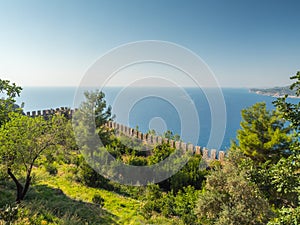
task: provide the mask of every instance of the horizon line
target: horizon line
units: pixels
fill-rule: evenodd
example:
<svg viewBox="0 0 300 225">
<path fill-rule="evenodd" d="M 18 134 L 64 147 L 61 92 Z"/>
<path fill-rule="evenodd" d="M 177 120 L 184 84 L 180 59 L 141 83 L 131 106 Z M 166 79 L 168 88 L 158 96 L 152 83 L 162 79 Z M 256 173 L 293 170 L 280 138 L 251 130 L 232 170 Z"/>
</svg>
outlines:
<svg viewBox="0 0 300 225">
<path fill-rule="evenodd" d="M 239 87 L 235 86 L 218 86 L 220 87 L 212 86 L 203 87 L 191 86 L 180 86 L 180 88 L 219 88 L 224 89 L 222 88 L 241 89 L 262 88 L 266 88 L 285 87 L 290 85 L 286 85 L 284 86 L 255 86 L 247 87 L 243 86 Z M 21 88 L 96 88 L 100 89 L 101 87 L 95 86 L 84 86 L 80 87 L 75 85 L 74 86 L 68 85 L 65 86 L 61 85 L 37 85 L 23 85 L 25 86 L 21 86 Z M 130 86 L 130 88 L 176 88 L 178 87 L 170 86 L 157 86 L 147 85 L 145 86 Z M 102 89 L 105 88 L 123 88 L 127 86 L 124 86 L 117 85 L 115 86 L 108 86 L 102 87 Z"/>
</svg>

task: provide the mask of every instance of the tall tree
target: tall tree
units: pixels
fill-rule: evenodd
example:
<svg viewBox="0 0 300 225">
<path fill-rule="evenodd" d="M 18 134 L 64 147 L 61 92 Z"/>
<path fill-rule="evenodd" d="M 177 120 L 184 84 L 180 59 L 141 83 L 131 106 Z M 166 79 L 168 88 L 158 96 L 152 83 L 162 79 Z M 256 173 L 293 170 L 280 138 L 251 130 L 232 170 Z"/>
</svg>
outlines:
<svg viewBox="0 0 300 225">
<path fill-rule="evenodd" d="M 62 126 L 65 122 L 64 116 L 55 115 L 50 119 L 46 120 L 42 117 L 38 117 L 32 118 L 14 113 L 9 114 L 9 121 L 0 127 L 0 158 L 1 164 L 3 164 L 8 174 L 15 184 L 17 189 L 17 194 L 16 201 L 19 202 L 23 200 L 29 188 L 31 181 L 31 173 L 36 161 L 41 155 L 47 151 L 54 150 L 55 146 L 62 140 L 63 133 Z M 25 171 L 25 183 L 21 185 L 19 174 L 21 174 Z"/>
<path fill-rule="evenodd" d="M 262 103 L 257 103 L 250 107 L 242 110 L 242 120 L 240 124 L 242 129 L 238 130 L 237 134 L 238 144 L 238 148 L 243 151 L 246 155 L 259 162 L 264 162 L 268 160 L 278 161 L 280 157 L 288 152 L 289 146 L 291 142 L 291 137 L 292 136 L 288 135 L 290 129 L 284 126 L 286 121 L 282 118 L 282 114 L 277 110 L 267 110 L 265 102 L 260 102 Z"/>
<path fill-rule="evenodd" d="M 113 119 L 111 106 L 108 106 L 105 99 L 105 94 L 101 91 L 98 90 L 94 91 L 86 91 L 84 94 L 85 100 L 81 104 L 73 119 L 73 123 L 75 132 L 79 140 L 81 146 L 85 145 L 85 142 L 90 141 L 90 137 L 94 135 L 96 131 L 103 145 L 105 146 L 109 143 L 111 132 L 106 126 L 107 122 Z"/>
</svg>

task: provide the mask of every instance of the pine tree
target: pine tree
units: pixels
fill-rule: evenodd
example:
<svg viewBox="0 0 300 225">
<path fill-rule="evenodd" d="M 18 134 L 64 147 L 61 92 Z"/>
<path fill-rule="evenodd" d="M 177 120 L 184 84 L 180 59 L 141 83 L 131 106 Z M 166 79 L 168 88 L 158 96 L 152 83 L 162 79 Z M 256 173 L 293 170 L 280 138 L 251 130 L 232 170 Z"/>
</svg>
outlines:
<svg viewBox="0 0 300 225">
<path fill-rule="evenodd" d="M 278 161 L 280 157 L 288 153 L 289 145 L 291 141 L 291 137 L 289 134 L 290 128 L 285 127 L 285 123 L 286 121 L 282 118 L 282 114 L 277 110 L 267 110 L 265 102 L 256 103 L 256 104 L 246 109 L 242 110 L 242 120 L 240 124 L 242 129 L 238 130 L 237 135 L 238 142 L 239 142 L 237 147 L 246 155 L 259 162 L 264 162 L 268 160 L 274 161 Z"/>
</svg>

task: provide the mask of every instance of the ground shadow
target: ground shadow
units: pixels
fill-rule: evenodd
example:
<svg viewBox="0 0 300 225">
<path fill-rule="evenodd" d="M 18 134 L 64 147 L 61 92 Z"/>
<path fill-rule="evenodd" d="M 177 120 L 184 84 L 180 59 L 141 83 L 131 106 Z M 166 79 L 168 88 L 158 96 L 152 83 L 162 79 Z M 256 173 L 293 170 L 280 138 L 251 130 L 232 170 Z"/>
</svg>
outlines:
<svg viewBox="0 0 300 225">
<path fill-rule="evenodd" d="M 99 205 L 91 203 L 75 200 L 64 194 L 61 189 L 53 188 L 46 185 L 34 185 L 36 186 L 31 186 L 30 190 L 24 200 L 21 204 L 25 205 L 32 212 L 39 212 L 47 214 L 48 213 L 52 214 L 59 218 L 69 218 L 73 217 L 78 218 L 78 224 L 117 224 L 118 217 L 103 209 Z"/>
</svg>

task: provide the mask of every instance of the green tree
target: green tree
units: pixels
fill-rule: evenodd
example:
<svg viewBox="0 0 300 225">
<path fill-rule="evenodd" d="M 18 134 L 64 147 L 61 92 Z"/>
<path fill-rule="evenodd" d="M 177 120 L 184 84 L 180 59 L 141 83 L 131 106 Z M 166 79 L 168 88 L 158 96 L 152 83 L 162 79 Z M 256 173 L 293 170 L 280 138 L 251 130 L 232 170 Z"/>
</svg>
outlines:
<svg viewBox="0 0 300 225">
<path fill-rule="evenodd" d="M 294 129 L 294 133 L 295 138 L 293 142 L 290 146 L 289 150 L 292 154 L 286 159 L 282 159 L 275 165 L 273 165 L 269 171 L 269 178 L 276 191 L 276 197 L 279 201 L 279 208 L 277 217 L 272 221 L 268 224 L 300 224 L 300 177 L 300 141 L 300 102 L 296 103 L 292 103 L 287 100 L 289 96 L 287 95 L 282 98 L 278 98 L 277 100 L 273 102 L 277 107 L 283 114 L 283 118 L 287 120 L 291 129 Z M 290 86 L 290 90 L 295 90 L 297 97 L 300 97 L 300 70 L 293 76 L 289 78 L 296 81 Z"/>
<path fill-rule="evenodd" d="M 300 101 L 297 103 L 292 103 L 287 100 L 288 96 L 289 95 L 287 95 L 282 98 L 279 98 L 275 101 L 273 103 L 282 113 L 283 114 L 283 118 L 287 120 L 289 123 L 289 127 L 294 130 L 293 134 L 295 137 L 290 147 L 290 151 L 294 153 L 295 154 L 299 154 L 300 150 Z M 296 80 L 290 87 L 291 90 L 295 90 L 297 98 L 298 97 L 300 97 L 300 71 L 298 71 L 295 76 L 290 77 L 290 79 L 295 80 Z"/>
<path fill-rule="evenodd" d="M 78 111 L 77 110 L 73 118 L 73 127 L 78 143 L 80 147 L 85 149 L 85 153 L 93 155 L 94 148 L 97 144 L 94 143 L 96 139 L 100 138 L 101 141 L 104 147 L 105 146 L 110 143 L 110 137 L 112 132 L 106 125 L 106 123 L 114 118 L 111 113 L 111 107 L 107 105 L 105 99 L 105 94 L 101 91 L 98 90 L 94 91 L 87 91 L 84 93 L 85 99 L 81 104 Z"/>
<path fill-rule="evenodd" d="M 194 155 L 189 159 L 188 163 L 175 174 L 173 176 L 168 179 L 170 184 L 170 189 L 176 193 L 180 190 L 182 190 L 184 187 L 191 186 L 197 190 L 201 190 L 203 182 L 205 179 L 206 174 L 207 176 L 207 171 L 205 170 L 200 170 L 199 165 L 203 159 L 202 159 L 201 155 Z"/>
<path fill-rule="evenodd" d="M 195 188 L 191 186 L 187 186 L 178 192 L 174 199 L 174 214 L 180 217 L 185 224 L 195 224 L 197 218 L 194 209 L 199 195 L 199 191 L 195 190 Z"/>
<path fill-rule="evenodd" d="M 62 124 L 66 122 L 63 117 L 58 115 L 53 117 L 49 120 L 46 120 L 42 117 L 37 117 L 33 118 L 13 113 L 9 114 L 9 121 L 2 125 L 0 129 L 0 158 L 1 164 L 3 164 L 8 174 L 15 184 L 17 189 L 17 194 L 16 201 L 19 202 L 23 200 L 30 186 L 32 169 L 37 159 L 47 151 L 54 150 L 56 146 L 63 138 Z M 25 171 L 25 183 L 21 185 L 20 177 Z"/>
<path fill-rule="evenodd" d="M 107 129 L 106 124 L 106 123 L 114 118 L 114 116 L 112 116 L 112 110 L 111 106 L 108 106 L 105 99 L 105 94 L 101 91 L 95 90 L 97 91 L 91 92 L 85 92 L 85 97 L 88 103 L 89 104 L 93 104 L 94 108 L 95 118 L 95 123 L 97 130 L 97 132 L 104 146 L 106 146 L 109 142 L 109 138 L 111 134 L 111 132 Z"/>
<path fill-rule="evenodd" d="M 211 173 L 207 178 L 206 184 L 203 192 L 200 196 L 195 211 L 201 224 L 233 224 L 254 224 L 252 225 L 264 224 L 268 221 L 271 212 L 267 201 L 262 196 L 256 184 L 249 181 L 249 177 L 246 170 L 238 167 L 233 163 L 228 160 L 222 168 L 217 168 L 211 172 Z"/>
<path fill-rule="evenodd" d="M 152 154 L 149 158 L 149 161 L 150 165 L 156 164 L 157 163 L 163 160 L 169 156 L 169 155 L 175 151 L 175 149 L 170 147 L 170 145 L 166 143 L 163 143 L 163 144 L 155 146 L 155 147 Z"/>
<path fill-rule="evenodd" d="M 288 135 L 290 128 L 285 127 L 285 121 L 282 117 L 282 113 L 277 110 L 270 110 L 272 111 L 266 109 L 266 104 L 262 102 L 263 103 L 257 103 L 250 107 L 242 110 L 242 114 L 241 129 L 237 131 L 238 146 L 234 143 L 234 147 L 241 149 L 243 153 L 250 157 L 258 162 L 264 162 L 268 160 L 277 161 L 280 157 L 288 152 L 289 146 L 291 142 L 291 137 L 292 136 Z"/>
<path fill-rule="evenodd" d="M 0 126 L 6 122 L 9 119 L 8 114 L 11 112 L 22 112 L 22 109 L 18 108 L 16 104 L 14 103 L 16 102 L 15 98 L 19 96 L 21 96 L 20 95 L 22 88 L 18 86 L 14 83 L 11 84 L 9 80 L 4 80 L 0 79 L 0 97 L 1 95 L 2 99 L 0 99 Z"/>
<path fill-rule="evenodd" d="M 164 138 L 168 138 L 168 139 L 176 141 L 180 141 L 180 135 L 176 134 L 173 134 L 173 132 L 169 130 L 165 131 L 167 132 L 164 132 L 163 136 Z"/>
<path fill-rule="evenodd" d="M 288 95 L 286 95 L 282 98 L 279 98 L 275 101 L 273 102 L 277 107 L 283 114 L 283 118 L 284 118 L 290 122 L 290 126 L 299 131 L 300 129 L 300 102 L 296 103 L 297 104 L 293 103 L 287 101 Z M 296 96 L 300 97 L 300 71 L 299 71 L 293 76 L 289 79 L 296 80 L 290 87 L 291 90 L 295 90 L 296 92 Z"/>
</svg>

